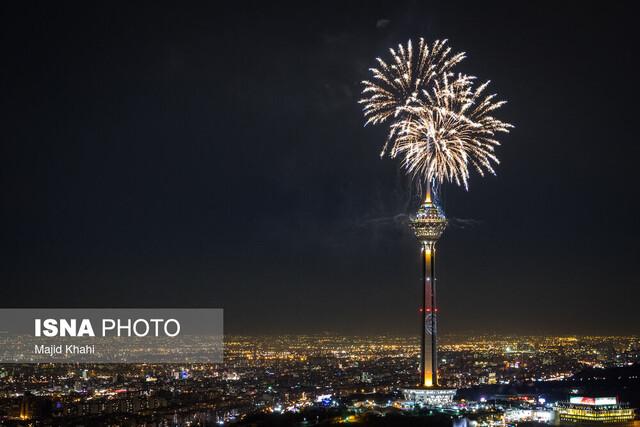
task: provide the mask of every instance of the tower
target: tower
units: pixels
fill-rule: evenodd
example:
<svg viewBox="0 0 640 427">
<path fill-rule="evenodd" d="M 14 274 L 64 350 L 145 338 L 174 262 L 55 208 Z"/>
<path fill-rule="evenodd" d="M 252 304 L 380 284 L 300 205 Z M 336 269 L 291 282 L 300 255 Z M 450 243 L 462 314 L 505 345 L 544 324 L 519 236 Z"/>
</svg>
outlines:
<svg viewBox="0 0 640 427">
<path fill-rule="evenodd" d="M 438 307 L 436 301 L 435 259 L 436 251 L 436 244 L 447 226 L 447 219 L 438 202 L 436 194 L 429 185 L 424 203 L 420 207 L 415 217 L 409 223 L 421 246 L 422 281 L 422 297 L 420 313 L 420 333 L 421 337 L 420 360 L 420 379 L 418 388 L 408 388 L 404 390 L 405 398 L 412 401 L 430 405 L 440 404 L 450 402 L 455 394 L 456 390 L 440 388 L 438 376 L 437 323 Z"/>
<path fill-rule="evenodd" d="M 429 387 L 438 386 L 437 367 L 437 316 L 435 268 L 436 244 L 447 226 L 447 220 L 442 210 L 431 193 L 431 189 L 428 189 L 426 199 L 419 209 L 415 218 L 410 221 L 410 225 L 421 245 L 422 275 L 422 283 L 421 320 L 420 324 L 421 336 L 420 383 L 421 387 Z"/>
</svg>

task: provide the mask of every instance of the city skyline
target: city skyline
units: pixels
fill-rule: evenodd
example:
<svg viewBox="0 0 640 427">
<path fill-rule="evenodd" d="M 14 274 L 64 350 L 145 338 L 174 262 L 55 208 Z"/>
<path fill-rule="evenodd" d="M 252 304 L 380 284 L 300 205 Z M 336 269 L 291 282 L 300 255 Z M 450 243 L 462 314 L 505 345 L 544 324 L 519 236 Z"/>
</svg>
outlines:
<svg viewBox="0 0 640 427">
<path fill-rule="evenodd" d="M 555 5 L 552 12 L 534 5 L 454 5 L 403 3 L 292 7 L 256 5 L 251 8 L 212 5 L 187 10 L 165 5 L 149 10 L 139 5 L 3 5 L 2 43 L 9 66 L 0 71 L 4 96 L 0 105 L 5 121 L 0 173 L 3 190 L 0 295 L 6 307 L 224 307 L 226 331 L 265 334 L 335 331 L 360 335 L 387 333 L 414 335 L 419 314 L 420 260 L 407 221 L 421 202 L 395 162 L 378 160 L 384 129 L 362 128 L 362 112 L 356 102 L 371 59 L 412 37 L 449 38 L 457 50 L 469 52 L 465 62 L 480 79 L 492 78 L 499 94 L 509 101 L 500 114 L 518 127 L 504 138 L 496 177 L 470 180 L 470 192 L 445 184 L 441 198 L 450 223 L 437 249 L 442 334 L 466 331 L 538 334 L 640 334 L 634 309 L 640 294 L 635 269 L 638 260 L 637 185 L 632 121 L 637 110 L 633 82 L 633 24 L 624 4 L 609 4 L 597 9 Z M 623 91 L 610 80 L 623 82 Z"/>
<path fill-rule="evenodd" d="M 351 337 L 336 335 L 307 335 L 270 337 L 266 338 L 227 335 L 224 363 L 160 364 L 0 364 L 0 423 L 21 420 L 53 421 L 54 425 L 111 425 L 128 421 L 137 424 L 210 426 L 215 424 L 252 425 L 252 419 L 281 420 L 280 425 L 297 425 L 293 419 L 323 417 L 331 425 L 342 423 L 345 418 L 366 424 L 367 412 L 373 409 L 385 414 L 378 422 L 404 411 L 405 419 L 421 414 L 423 418 L 416 425 L 424 425 L 429 412 L 408 406 L 396 390 L 415 378 L 420 352 L 414 337 Z M 492 426 L 516 426 L 535 419 L 553 425 L 554 413 L 561 412 L 572 402 L 595 404 L 599 400 L 638 407 L 640 341 L 639 337 L 473 336 L 443 337 L 440 347 L 444 385 L 458 388 L 457 402 L 444 408 L 430 408 L 444 415 L 442 426 L 466 426 L 452 421 L 467 416 L 477 420 L 477 416 L 493 418 Z M 397 425 L 392 417 L 385 425 Z"/>
</svg>

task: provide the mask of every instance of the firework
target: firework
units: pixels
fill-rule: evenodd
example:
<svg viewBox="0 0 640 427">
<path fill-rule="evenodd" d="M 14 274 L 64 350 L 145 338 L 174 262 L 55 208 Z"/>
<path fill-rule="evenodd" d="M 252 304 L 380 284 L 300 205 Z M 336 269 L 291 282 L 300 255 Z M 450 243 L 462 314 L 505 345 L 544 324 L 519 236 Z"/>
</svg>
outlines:
<svg viewBox="0 0 640 427">
<path fill-rule="evenodd" d="M 482 176 L 487 172 L 496 174 L 492 164 L 500 164 L 494 152 L 499 143 L 495 134 L 508 132 L 512 126 L 493 117 L 490 113 L 503 105 L 506 101 L 495 101 L 495 94 L 484 96 L 483 93 L 490 82 L 487 82 L 474 89 L 474 77 L 460 75 L 450 82 L 447 75 L 441 81 L 436 83 L 432 94 L 424 94 L 427 100 L 425 106 L 411 107 L 411 118 L 396 122 L 391 126 L 395 137 L 390 153 L 391 157 L 401 157 L 403 166 L 412 177 L 419 181 L 443 183 L 447 181 L 468 187 L 469 169 L 473 168 Z"/>
<path fill-rule="evenodd" d="M 370 81 L 363 81 L 363 97 L 359 102 L 364 105 L 364 114 L 366 118 L 366 124 L 379 124 L 391 119 L 401 119 L 408 113 L 408 109 L 417 105 L 423 100 L 423 94 L 431 91 L 433 83 L 443 75 L 447 73 L 457 64 L 465 58 L 464 53 L 451 54 L 451 48 L 447 46 L 447 40 L 436 40 L 431 47 L 421 38 L 419 40 L 417 52 L 414 52 L 412 41 L 408 41 L 406 47 L 399 43 L 397 50 L 390 49 L 391 59 L 388 63 L 377 57 L 378 67 L 370 69 L 374 78 Z M 384 146 L 382 154 L 386 153 Z"/>
<path fill-rule="evenodd" d="M 450 69 L 464 58 L 463 54 L 449 56 L 450 48 L 444 48 L 444 42 L 437 41 L 430 52 L 421 38 L 418 59 L 414 59 L 410 41 L 405 49 L 400 45 L 397 53 L 392 50 L 394 65 L 389 66 L 379 59 L 380 69 L 372 69 L 375 79 L 383 84 L 364 82 L 363 99 L 366 122 L 376 124 L 390 120 L 389 135 L 382 154 L 388 151 L 391 158 L 400 157 L 402 165 L 419 186 L 424 183 L 433 184 L 452 182 L 467 188 L 471 169 L 476 169 L 481 176 L 488 172 L 495 175 L 494 165 L 500 163 L 494 152 L 499 143 L 496 134 L 509 131 L 512 126 L 493 117 L 492 113 L 506 102 L 495 100 L 496 95 L 483 95 L 489 81 L 476 87 L 474 77 L 462 74 L 454 74 Z"/>
</svg>

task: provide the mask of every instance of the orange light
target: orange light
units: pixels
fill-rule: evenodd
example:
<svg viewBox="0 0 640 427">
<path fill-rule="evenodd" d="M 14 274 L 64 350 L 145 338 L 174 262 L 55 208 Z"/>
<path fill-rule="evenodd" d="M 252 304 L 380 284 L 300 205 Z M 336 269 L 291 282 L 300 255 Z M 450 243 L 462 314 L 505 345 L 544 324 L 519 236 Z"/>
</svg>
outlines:
<svg viewBox="0 0 640 427">
<path fill-rule="evenodd" d="M 425 258 L 425 262 L 428 264 L 430 264 L 431 258 L 431 249 L 429 248 L 425 248 L 424 253 Z"/>
<path fill-rule="evenodd" d="M 428 387 L 432 387 L 433 385 L 432 377 L 431 372 L 427 371 L 424 376 L 423 382 L 423 386 Z"/>
</svg>

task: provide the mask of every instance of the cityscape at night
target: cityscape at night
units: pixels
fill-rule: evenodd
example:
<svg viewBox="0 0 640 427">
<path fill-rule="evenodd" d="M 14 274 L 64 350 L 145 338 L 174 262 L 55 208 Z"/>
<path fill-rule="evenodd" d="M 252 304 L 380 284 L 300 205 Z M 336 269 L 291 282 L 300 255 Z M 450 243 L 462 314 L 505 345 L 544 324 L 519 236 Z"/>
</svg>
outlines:
<svg viewBox="0 0 640 427">
<path fill-rule="evenodd" d="M 216 365 L 78 365 L 42 364 L 37 366 L 5 365 L 0 372 L 4 384 L 0 392 L 3 423 L 17 426 L 21 420 L 36 419 L 63 424 L 100 422 L 104 423 L 131 420 L 151 425 L 210 425 L 234 421 L 241 422 L 259 414 L 303 419 L 305 414 L 314 414 L 332 422 L 351 417 L 352 422 L 379 412 L 394 413 L 410 409 L 397 390 L 415 375 L 419 351 L 414 339 L 397 337 L 356 337 L 321 335 L 317 336 L 249 337 L 228 337 L 225 344 L 225 363 Z M 640 339 L 636 337 L 591 337 L 587 336 L 533 337 L 488 336 L 476 337 L 451 336 L 444 338 L 441 346 L 442 372 L 448 386 L 463 389 L 455 406 L 441 410 L 442 414 L 453 418 L 466 418 L 484 420 L 495 419 L 495 426 L 510 421 L 529 421 L 554 419 L 558 402 L 567 401 L 570 396 L 596 391 L 605 392 L 612 387 L 612 375 L 623 376 L 618 383 L 630 391 L 615 390 L 628 399 L 639 399 L 640 369 L 633 366 L 640 359 Z"/>
<path fill-rule="evenodd" d="M 0 419 L 3 425 L 133 425 L 165 426 L 182 425 L 204 426 L 231 423 L 247 425 L 258 422 L 304 422 L 332 425 L 347 420 L 351 423 L 363 423 L 369 418 L 421 412 L 399 393 L 399 389 L 412 381 L 418 366 L 419 348 L 414 337 L 321 335 L 268 337 L 230 336 L 225 339 L 225 363 L 181 365 L 165 364 L 90 365 L 74 364 L 4 365 L 0 370 Z M 432 422 L 441 424 L 503 426 L 526 422 L 536 422 L 556 425 L 564 403 L 575 397 L 595 393 L 599 396 L 610 395 L 633 407 L 640 403 L 640 337 L 566 336 L 442 336 L 440 365 L 444 385 L 459 389 L 455 403 L 432 410 Z"/>
<path fill-rule="evenodd" d="M 536 2 L 383 0 L 247 1 L 237 2 L 6 2 L 0 5 L 0 118 L 0 427 L 415 426 L 453 427 L 640 426 L 640 244 L 638 157 L 637 17 L 630 2 Z"/>
</svg>

